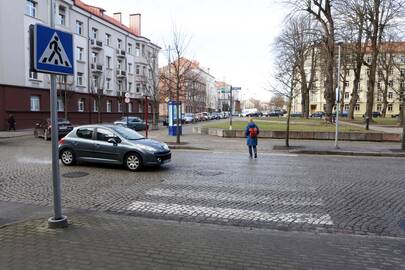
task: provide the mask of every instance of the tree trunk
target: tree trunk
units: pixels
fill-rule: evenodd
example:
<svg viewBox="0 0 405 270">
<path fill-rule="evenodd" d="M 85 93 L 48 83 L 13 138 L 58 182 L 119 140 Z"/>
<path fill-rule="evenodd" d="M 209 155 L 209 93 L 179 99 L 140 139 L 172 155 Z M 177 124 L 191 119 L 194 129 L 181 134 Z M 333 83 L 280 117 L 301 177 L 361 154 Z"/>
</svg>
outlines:
<svg viewBox="0 0 405 270">
<path fill-rule="evenodd" d="M 97 121 L 98 123 L 102 123 L 101 112 L 102 114 L 101 109 L 101 96 L 99 95 L 97 95 L 97 102 L 96 100 L 98 109 L 97 112 Z"/>
<path fill-rule="evenodd" d="M 402 124 L 401 122 L 402 128 L 402 137 L 401 150 L 405 151 L 405 120 L 404 122 L 405 116 L 405 96 L 403 97 L 402 98 L 402 110 L 401 114 L 402 118 Z"/>
<path fill-rule="evenodd" d="M 64 91 L 64 118 L 68 120 L 68 102 L 67 91 Z"/>
<path fill-rule="evenodd" d="M 326 116 L 325 117 L 326 121 L 331 123 L 332 121 L 332 116 L 333 108 L 335 104 L 335 98 L 334 75 L 334 54 L 335 56 L 334 49 L 334 38 L 332 37 L 328 37 L 328 41 L 327 70 L 325 86 L 324 97 L 326 102 L 325 111 Z"/>
<path fill-rule="evenodd" d="M 179 83 L 178 83 L 177 82 L 176 95 L 176 130 L 176 143 L 179 144 L 180 144 L 180 134 L 179 130 L 180 126 L 180 118 L 181 116 L 179 115 L 180 111 L 179 105 L 180 97 L 180 87 Z M 179 79 L 178 81 L 179 82 Z"/>
<path fill-rule="evenodd" d="M 383 96 L 383 100 L 382 117 L 386 118 L 384 117 L 386 117 L 386 113 L 388 105 L 388 75 L 387 73 L 387 78 L 384 83 L 385 83 L 384 87 Z"/>
</svg>

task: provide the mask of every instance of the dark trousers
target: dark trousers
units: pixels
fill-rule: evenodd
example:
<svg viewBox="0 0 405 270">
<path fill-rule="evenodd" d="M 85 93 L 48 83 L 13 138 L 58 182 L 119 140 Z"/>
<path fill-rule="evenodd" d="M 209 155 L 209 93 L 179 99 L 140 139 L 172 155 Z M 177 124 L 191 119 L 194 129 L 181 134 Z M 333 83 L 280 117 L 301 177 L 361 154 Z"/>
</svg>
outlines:
<svg viewBox="0 0 405 270">
<path fill-rule="evenodd" d="M 254 146 L 248 145 L 249 153 L 250 157 L 252 157 L 253 153 L 252 153 L 253 151 L 256 158 L 257 154 L 257 147 L 255 144 Z"/>
<path fill-rule="evenodd" d="M 12 130 L 16 131 L 15 124 L 9 124 L 9 130 L 8 128 L 9 131 Z"/>
</svg>

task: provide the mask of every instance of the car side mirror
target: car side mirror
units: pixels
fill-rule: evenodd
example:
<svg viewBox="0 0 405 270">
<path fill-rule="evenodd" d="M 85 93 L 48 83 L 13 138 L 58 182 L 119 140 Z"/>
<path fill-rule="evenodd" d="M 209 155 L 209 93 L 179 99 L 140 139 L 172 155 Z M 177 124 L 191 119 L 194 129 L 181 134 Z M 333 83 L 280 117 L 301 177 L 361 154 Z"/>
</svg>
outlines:
<svg viewBox="0 0 405 270">
<path fill-rule="evenodd" d="M 112 145 L 117 145 L 118 143 L 117 139 L 115 138 L 109 138 L 107 142 L 114 144 Z"/>
</svg>

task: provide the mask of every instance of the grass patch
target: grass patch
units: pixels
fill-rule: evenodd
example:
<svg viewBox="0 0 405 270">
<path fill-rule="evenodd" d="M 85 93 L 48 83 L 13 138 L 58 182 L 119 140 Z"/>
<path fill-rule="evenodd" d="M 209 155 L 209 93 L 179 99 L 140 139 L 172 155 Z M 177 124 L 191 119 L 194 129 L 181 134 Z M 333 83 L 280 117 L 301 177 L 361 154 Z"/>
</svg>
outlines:
<svg viewBox="0 0 405 270">
<path fill-rule="evenodd" d="M 290 131 L 298 131 L 305 132 L 303 131 L 326 132 L 335 132 L 335 124 L 326 123 L 322 120 L 308 119 L 307 121 L 303 121 L 300 119 L 294 119 L 290 126 Z M 267 131 L 286 131 L 286 119 L 280 119 L 279 121 L 269 120 L 265 120 L 261 119 L 256 121 L 255 121 L 258 126 L 260 130 Z M 339 130 L 341 132 L 374 132 L 372 131 L 367 131 L 363 128 L 355 127 L 347 125 L 340 125 Z M 229 129 L 229 122 L 215 122 L 208 124 L 204 125 L 204 127 L 210 128 Z M 244 130 L 248 122 L 247 120 L 243 121 L 237 120 L 233 122 L 233 130 Z"/>
</svg>

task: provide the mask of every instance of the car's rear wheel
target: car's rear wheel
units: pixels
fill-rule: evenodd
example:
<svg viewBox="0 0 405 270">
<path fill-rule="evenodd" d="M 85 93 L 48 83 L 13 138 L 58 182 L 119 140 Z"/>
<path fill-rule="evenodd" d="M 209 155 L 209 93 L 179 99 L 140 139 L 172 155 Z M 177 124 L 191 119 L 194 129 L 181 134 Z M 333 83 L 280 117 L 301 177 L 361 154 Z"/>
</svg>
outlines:
<svg viewBox="0 0 405 270">
<path fill-rule="evenodd" d="M 75 164 L 76 160 L 75 161 L 75 156 L 72 150 L 70 149 L 63 149 L 61 153 L 60 158 L 63 164 L 68 166 L 73 165 Z"/>
<path fill-rule="evenodd" d="M 124 160 L 124 163 L 126 168 L 131 171 L 137 171 L 142 168 L 142 160 L 139 154 L 135 153 L 130 153 L 128 154 L 127 154 Z"/>
</svg>

